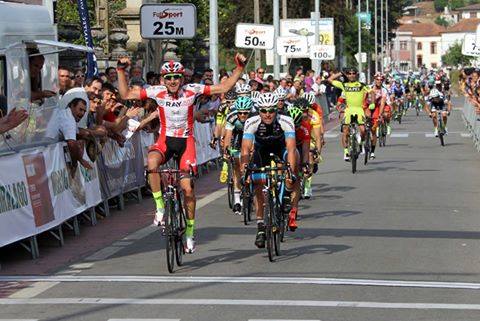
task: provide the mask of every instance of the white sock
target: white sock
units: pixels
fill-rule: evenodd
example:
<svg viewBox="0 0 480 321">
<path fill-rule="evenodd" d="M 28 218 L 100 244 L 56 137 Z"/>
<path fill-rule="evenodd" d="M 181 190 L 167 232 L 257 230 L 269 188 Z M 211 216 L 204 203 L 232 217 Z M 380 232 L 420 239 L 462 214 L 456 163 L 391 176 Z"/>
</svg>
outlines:
<svg viewBox="0 0 480 321">
<path fill-rule="evenodd" d="M 234 204 L 240 204 L 240 191 L 234 191 Z"/>
</svg>

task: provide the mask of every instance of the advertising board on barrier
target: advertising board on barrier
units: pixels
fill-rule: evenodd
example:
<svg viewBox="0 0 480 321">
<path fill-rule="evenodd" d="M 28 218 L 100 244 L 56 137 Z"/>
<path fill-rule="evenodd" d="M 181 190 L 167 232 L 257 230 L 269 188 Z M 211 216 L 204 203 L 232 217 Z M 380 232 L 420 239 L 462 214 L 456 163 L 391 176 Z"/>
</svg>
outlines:
<svg viewBox="0 0 480 321">
<path fill-rule="evenodd" d="M 2 169 L 0 173 L 0 247 L 46 231 L 60 224 L 70 218 L 101 202 L 100 188 L 97 169 L 87 170 L 78 166 L 74 172 L 65 161 L 62 142 L 44 147 L 0 158 Z"/>
<path fill-rule="evenodd" d="M 135 133 L 130 139 L 126 141 L 123 148 L 119 147 L 115 141 L 109 139 L 105 144 L 97 163 L 100 174 L 100 182 L 103 199 L 108 199 L 134 189 L 145 185 L 143 150 L 141 142 L 141 136 Z"/>
</svg>

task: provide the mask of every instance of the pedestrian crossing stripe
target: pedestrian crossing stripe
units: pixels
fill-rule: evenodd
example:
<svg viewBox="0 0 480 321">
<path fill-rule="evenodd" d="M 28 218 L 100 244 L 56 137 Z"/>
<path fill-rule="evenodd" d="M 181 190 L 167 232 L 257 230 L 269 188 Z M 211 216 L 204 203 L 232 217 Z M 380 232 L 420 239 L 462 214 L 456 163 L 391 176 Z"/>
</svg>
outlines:
<svg viewBox="0 0 480 321">
<path fill-rule="evenodd" d="M 397 138 L 408 138 L 411 136 L 423 135 L 427 138 L 432 138 L 436 136 L 432 133 L 428 132 L 409 132 L 405 133 L 393 133 L 389 136 L 386 137 Z M 455 135 L 459 135 L 463 138 L 469 138 L 473 136 L 469 133 L 461 132 L 449 132 L 448 136 L 449 135 L 451 136 Z M 339 137 L 339 134 L 331 133 L 327 133 L 323 136 L 326 138 L 335 138 Z"/>
<path fill-rule="evenodd" d="M 142 318 L 117 318 L 115 319 L 108 319 L 108 321 L 181 321 L 181 319 L 162 319 L 154 318 L 156 319 L 150 318 L 146 319 Z"/>
<path fill-rule="evenodd" d="M 339 134 L 337 133 L 325 133 L 324 137 L 327 138 L 335 138 L 339 136 Z"/>
</svg>

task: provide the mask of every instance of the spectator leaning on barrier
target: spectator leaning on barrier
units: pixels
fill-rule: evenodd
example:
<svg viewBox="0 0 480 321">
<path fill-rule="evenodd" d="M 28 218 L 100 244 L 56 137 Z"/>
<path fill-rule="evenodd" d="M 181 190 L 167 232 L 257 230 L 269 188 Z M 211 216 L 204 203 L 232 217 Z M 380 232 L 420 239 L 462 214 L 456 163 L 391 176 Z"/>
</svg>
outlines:
<svg viewBox="0 0 480 321">
<path fill-rule="evenodd" d="M 11 130 L 17 127 L 18 126 L 28 118 L 28 114 L 24 109 L 16 110 L 16 108 L 14 108 L 6 115 L 3 114 L 3 111 L 0 111 L 0 134 L 2 134 Z"/>
</svg>

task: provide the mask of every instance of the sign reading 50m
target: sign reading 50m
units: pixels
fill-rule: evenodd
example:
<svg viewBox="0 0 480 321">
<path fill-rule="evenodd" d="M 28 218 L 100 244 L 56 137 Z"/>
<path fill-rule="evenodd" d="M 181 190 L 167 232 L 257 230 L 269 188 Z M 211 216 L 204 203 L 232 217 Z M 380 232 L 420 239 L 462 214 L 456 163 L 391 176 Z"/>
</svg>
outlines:
<svg viewBox="0 0 480 321">
<path fill-rule="evenodd" d="M 140 26 L 142 39 L 185 39 L 194 38 L 196 31 L 197 19 L 196 8 L 194 4 L 143 4 L 140 9 Z"/>
<path fill-rule="evenodd" d="M 243 48 L 262 49 L 271 50 L 274 46 L 274 28 L 272 25 L 248 24 L 241 23 L 236 25 L 236 29 L 235 46 L 238 48 Z"/>
</svg>

